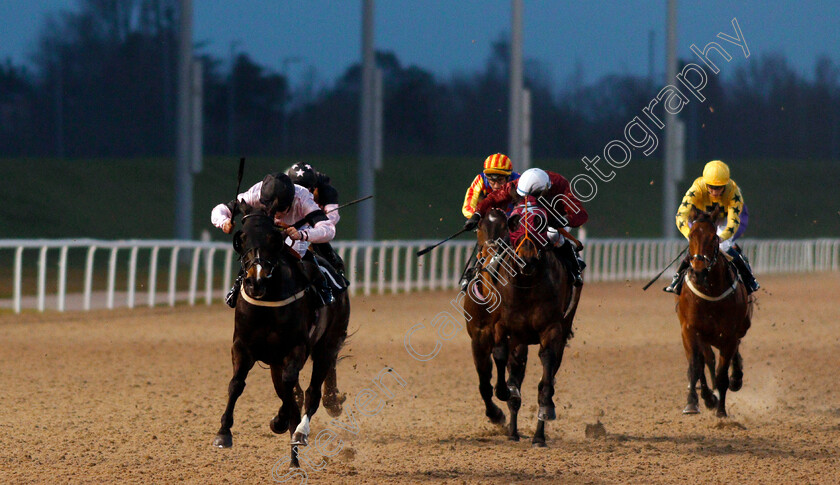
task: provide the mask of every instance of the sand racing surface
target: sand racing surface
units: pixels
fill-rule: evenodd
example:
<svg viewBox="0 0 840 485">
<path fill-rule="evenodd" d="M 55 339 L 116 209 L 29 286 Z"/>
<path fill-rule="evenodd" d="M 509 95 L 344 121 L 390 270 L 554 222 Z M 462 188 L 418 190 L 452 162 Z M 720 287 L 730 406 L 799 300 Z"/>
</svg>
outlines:
<svg viewBox="0 0 840 485">
<path fill-rule="evenodd" d="M 532 449 L 530 439 L 536 424 L 537 381 L 541 371 L 536 347 L 531 347 L 520 415 L 521 442 L 511 442 L 485 418 L 466 331 L 443 343 L 439 355 L 425 363 L 415 360 L 404 350 L 403 336 L 410 327 L 448 309 L 455 291 L 352 298 L 351 337 L 338 368 L 339 388 L 348 395 L 343 421 L 357 395 L 375 387 L 371 381 L 388 365 L 405 381 L 404 388 L 388 380 L 394 397 L 373 415 L 354 414 L 359 430 L 355 434 L 333 425 L 323 406 L 313 420 L 311 437 L 328 427 L 341 431 L 325 458 L 313 444 L 306 449 L 302 473 L 286 475 L 290 435 L 274 435 L 267 424 L 280 407 L 267 370 L 255 366 L 236 408 L 232 449 L 212 448 L 231 375 L 230 352 L 234 312 L 224 305 L 63 313 L 0 313 L 0 483 L 272 483 L 274 479 L 288 483 L 780 483 L 839 483 L 840 473 L 840 273 L 763 277 L 752 327 L 740 347 L 745 363 L 744 388 L 726 398 L 730 417 L 721 421 L 703 407 L 700 415 L 684 416 L 687 368 L 672 297 L 658 290 L 665 282 L 643 293 L 639 281 L 585 285 L 572 339 L 557 377 L 557 420 L 547 424 L 547 449 Z M 435 343 L 423 332 L 416 334 L 415 345 L 431 351 Z"/>
</svg>

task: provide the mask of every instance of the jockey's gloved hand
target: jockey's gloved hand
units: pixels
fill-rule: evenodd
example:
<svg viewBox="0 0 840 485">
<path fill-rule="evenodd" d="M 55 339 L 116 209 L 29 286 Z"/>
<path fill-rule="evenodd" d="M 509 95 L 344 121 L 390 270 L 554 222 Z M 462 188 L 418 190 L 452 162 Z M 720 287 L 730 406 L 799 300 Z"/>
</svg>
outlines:
<svg viewBox="0 0 840 485">
<path fill-rule="evenodd" d="M 464 230 L 469 231 L 474 230 L 478 225 L 481 216 L 478 212 L 474 212 L 472 216 L 465 222 L 464 226 Z"/>
</svg>

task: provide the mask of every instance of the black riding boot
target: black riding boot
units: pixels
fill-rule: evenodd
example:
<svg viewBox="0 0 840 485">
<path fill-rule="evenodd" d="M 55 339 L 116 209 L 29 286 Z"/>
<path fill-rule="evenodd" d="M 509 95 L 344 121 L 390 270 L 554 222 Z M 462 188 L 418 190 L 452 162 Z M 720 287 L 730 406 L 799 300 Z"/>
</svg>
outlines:
<svg viewBox="0 0 840 485">
<path fill-rule="evenodd" d="M 335 270 L 343 276 L 345 275 L 345 266 L 343 261 L 334 249 L 329 242 L 325 243 L 312 244 L 316 247 L 318 254 L 322 256 Z"/>
<path fill-rule="evenodd" d="M 314 264 L 317 273 L 314 277 L 312 281 L 313 286 L 315 287 L 323 305 L 325 306 L 330 304 L 335 301 L 331 288 L 326 276 L 322 271 L 321 267 L 317 261 L 317 259 L 311 251 L 308 251 L 303 258 L 304 259 Z"/>
<path fill-rule="evenodd" d="M 234 282 L 232 287 L 227 294 L 225 298 L 225 301 L 228 306 L 235 309 L 238 298 L 238 296 L 244 276 L 244 272 L 241 268 Z"/>
<path fill-rule="evenodd" d="M 350 282 L 346 277 L 344 262 L 338 255 L 329 242 L 325 243 L 311 244 L 317 254 L 323 258 L 338 274 L 344 282 L 345 287 L 349 287 Z"/>
<path fill-rule="evenodd" d="M 748 295 L 759 289 L 760 287 L 753 274 L 748 261 L 744 255 L 733 247 L 726 251 L 728 255 L 732 257 L 732 262 L 737 269 L 747 289 Z"/>
<path fill-rule="evenodd" d="M 562 260 L 570 272 L 573 279 L 573 285 L 579 287 L 583 285 L 583 281 L 581 275 L 582 269 L 577 254 L 571 241 L 566 240 L 563 245 L 559 247 L 555 247 Z"/>
<path fill-rule="evenodd" d="M 689 258 L 684 258 L 680 264 L 678 268 L 676 273 L 672 279 L 671 283 L 667 286 L 663 288 L 663 291 L 673 293 L 679 295 L 681 291 L 682 284 L 685 272 L 688 268 L 690 264 Z"/>
<path fill-rule="evenodd" d="M 475 274 L 475 267 L 477 259 L 474 251 L 468 260 L 460 281 L 459 284 L 461 290 L 465 291 L 470 281 L 474 278 Z"/>
</svg>

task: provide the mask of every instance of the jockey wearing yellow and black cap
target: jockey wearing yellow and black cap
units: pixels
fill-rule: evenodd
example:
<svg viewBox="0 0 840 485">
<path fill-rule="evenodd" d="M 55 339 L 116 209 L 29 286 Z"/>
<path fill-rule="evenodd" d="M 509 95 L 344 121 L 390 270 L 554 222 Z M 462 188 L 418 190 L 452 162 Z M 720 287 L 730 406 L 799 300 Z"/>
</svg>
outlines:
<svg viewBox="0 0 840 485">
<path fill-rule="evenodd" d="M 740 190 L 735 181 L 731 179 L 729 167 L 720 160 L 714 160 L 705 165 L 702 176 L 695 180 L 681 202 L 676 215 L 676 224 L 681 233 L 687 238 L 691 227 L 688 218 L 692 206 L 703 211 L 710 212 L 719 206 L 723 209 L 722 214 L 726 214 L 717 223 L 717 233 L 720 240 L 720 249 L 736 267 L 749 293 L 754 292 L 760 287 L 753 275 L 748 262 L 734 242 L 745 232 L 749 215 Z M 689 261 L 686 257 L 681 264 L 670 285 L 664 288 L 664 291 L 679 294 L 684 272 L 688 267 Z"/>
</svg>

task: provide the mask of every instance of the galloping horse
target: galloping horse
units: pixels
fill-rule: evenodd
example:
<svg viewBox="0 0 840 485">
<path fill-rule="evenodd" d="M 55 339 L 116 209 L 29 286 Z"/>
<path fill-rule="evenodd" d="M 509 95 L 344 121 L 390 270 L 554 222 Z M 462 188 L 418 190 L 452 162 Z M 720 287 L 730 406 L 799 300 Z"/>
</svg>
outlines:
<svg viewBox="0 0 840 485">
<path fill-rule="evenodd" d="M 520 215 L 514 215 L 508 220 L 488 221 L 488 230 L 503 234 L 507 238 L 513 230 L 525 235 L 518 240 L 512 239 L 516 251 L 501 252 L 502 260 L 515 270 L 507 282 L 498 282 L 495 286 L 501 297 L 499 320 L 494 329 L 495 344 L 494 353 L 499 373 L 498 382 L 504 382 L 505 369 L 498 362 L 507 362 L 510 372 L 506 390 L 496 386 L 497 397 L 508 402 L 511 417 L 508 429 L 509 440 L 520 440 L 516 418 L 521 404 L 520 390 L 526 369 L 528 345 L 540 345 L 539 355 L 544 370 L 538 388 L 538 424 L 532 440 L 533 446 L 545 447 L 545 421 L 557 419 L 553 402 L 555 376 L 560 367 L 565 347 L 572 334 L 572 325 L 581 293 L 574 289 L 571 277 L 543 233 L 539 233 L 539 224 L 535 224 L 537 211 L 527 209 Z"/>
<path fill-rule="evenodd" d="M 685 277 L 685 286 L 677 298 L 677 310 L 681 326 L 683 343 L 688 363 L 689 390 L 684 414 L 699 414 L 698 399 L 695 387 L 699 380 L 703 400 L 709 409 L 717 407 L 716 416 L 727 417 L 725 402 L 727 390 L 737 391 L 742 387 L 743 365 L 739 349 L 740 342 L 750 327 L 753 306 L 745 287 L 719 250 L 719 240 L 714 222 L 720 217 L 720 207 L 709 213 L 692 209 L 688 217 L 692 224 L 689 234 L 689 257 L 692 263 Z M 704 364 L 708 364 L 712 379 L 719 394 L 717 399 L 707 385 L 704 372 Z M 713 371 L 714 354 L 711 345 L 719 349 L 717 369 Z M 733 377 L 727 376 L 731 364 Z"/>
<path fill-rule="evenodd" d="M 495 286 L 496 280 L 487 268 L 496 263 L 493 259 L 500 240 L 507 241 L 506 218 L 505 213 L 498 209 L 491 209 L 481 221 L 477 230 L 478 243 L 480 249 L 477 258 L 480 266 L 473 281 L 468 285 L 466 291 L 472 293 L 464 299 L 463 306 L 467 329 L 470 337 L 474 362 L 479 378 L 479 390 L 486 407 L 485 414 L 493 424 L 502 424 L 505 420 L 504 412 L 492 401 L 493 389 L 491 382 L 492 367 L 491 353 L 497 367 L 497 377 L 496 394 L 500 399 L 507 400 L 510 394 L 504 381 L 504 367 L 507 363 L 503 348 L 496 345 L 496 327 L 499 323 L 501 312 Z"/>
<path fill-rule="evenodd" d="M 350 308 L 346 290 L 336 294 L 335 303 L 319 308 L 319 298 L 311 284 L 314 268 L 308 268 L 285 242 L 286 235 L 264 211 L 240 203 L 243 213 L 242 228 L 234 237 L 234 245 L 239 253 L 245 277 L 235 312 L 235 326 L 231 351 L 234 375 L 229 384 L 227 405 L 221 420 L 221 426 L 213 442 L 216 447 L 232 447 L 233 410 L 237 399 L 244 390 L 246 377 L 256 361 L 261 361 L 269 365 L 275 390 L 282 403 L 277 415 L 269 422 L 273 433 L 281 434 L 289 430 L 291 437 L 291 466 L 300 466 L 295 447 L 307 445 L 310 420 L 318 409 L 322 397 L 321 386 L 324 385 L 324 405 L 332 416 L 341 414 L 341 402 L 336 384 L 335 368 L 338 353 L 346 339 Z M 301 420 L 300 405 L 295 396 L 299 373 L 310 354 L 313 364 L 311 379 L 305 394 L 305 414 Z"/>
</svg>

